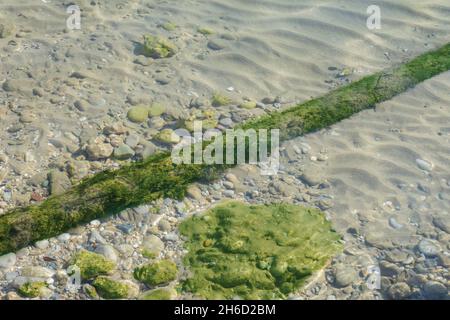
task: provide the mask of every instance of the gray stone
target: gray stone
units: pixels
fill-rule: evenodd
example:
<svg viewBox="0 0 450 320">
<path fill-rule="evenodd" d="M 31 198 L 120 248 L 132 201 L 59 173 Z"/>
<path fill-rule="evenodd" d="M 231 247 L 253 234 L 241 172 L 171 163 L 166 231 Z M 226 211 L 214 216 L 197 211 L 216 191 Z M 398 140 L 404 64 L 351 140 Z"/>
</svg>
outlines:
<svg viewBox="0 0 450 320">
<path fill-rule="evenodd" d="M 392 299 L 397 300 L 401 300 L 406 298 L 410 296 L 411 292 L 411 290 L 407 283 L 403 282 L 399 282 L 389 287 L 388 292 L 388 296 Z"/>
<path fill-rule="evenodd" d="M 9 253 L 2 256 L 0 256 L 0 269 L 8 269 L 14 266 L 16 262 L 16 255 L 13 253 Z"/>
<path fill-rule="evenodd" d="M 47 240 L 43 240 L 36 242 L 35 245 L 37 248 L 42 249 L 46 249 L 48 247 L 49 243 L 49 241 Z"/>
<path fill-rule="evenodd" d="M 210 40 L 207 45 L 208 47 L 209 48 L 216 51 L 224 49 L 226 47 L 226 43 L 222 41 L 218 40 Z"/>
<path fill-rule="evenodd" d="M 21 274 L 23 277 L 34 278 L 40 278 L 44 279 L 53 277 L 55 273 L 55 271 L 48 268 L 43 267 L 39 266 L 27 266 L 23 268 L 22 269 Z"/>
<path fill-rule="evenodd" d="M 134 134 L 130 134 L 130 135 L 126 137 L 125 142 L 129 147 L 134 148 L 138 145 L 140 139 L 138 135 Z"/>
<path fill-rule="evenodd" d="M 66 173 L 60 171 L 54 170 L 49 173 L 48 177 L 50 185 L 50 194 L 53 195 L 59 195 L 63 193 L 71 187 L 71 182 Z"/>
<path fill-rule="evenodd" d="M 318 174 L 311 172 L 304 172 L 300 177 L 301 180 L 305 185 L 310 186 L 310 187 L 319 185 L 321 182 L 321 178 Z"/>
<path fill-rule="evenodd" d="M 416 159 L 416 163 L 418 167 L 422 170 L 427 171 L 432 171 L 433 167 L 433 164 L 431 162 L 421 159 Z"/>
<path fill-rule="evenodd" d="M 110 157 L 113 152 L 113 148 L 110 144 L 104 143 L 97 143 L 93 142 L 86 147 L 86 152 L 88 156 L 91 160 L 97 160 L 106 158 Z"/>
<path fill-rule="evenodd" d="M 418 247 L 419 251 L 427 257 L 434 257 L 438 255 L 441 251 L 441 248 L 438 242 L 433 240 L 427 239 L 423 239 L 418 245 Z"/>
<path fill-rule="evenodd" d="M 429 281 L 424 285 L 423 289 L 425 296 L 430 299 L 441 299 L 448 295 L 448 290 L 445 285 L 436 281 Z"/>
<path fill-rule="evenodd" d="M 97 230 L 92 230 L 89 237 L 89 242 L 91 243 L 104 244 L 108 243 L 106 241 L 100 234 Z"/>
<path fill-rule="evenodd" d="M 335 286 L 341 288 L 346 287 L 352 284 L 357 282 L 359 279 L 358 275 L 355 269 L 351 267 L 347 266 L 338 266 L 335 270 Z"/>
<path fill-rule="evenodd" d="M 118 261 L 118 256 L 116 250 L 112 246 L 107 244 L 105 245 L 101 244 L 103 245 L 98 245 L 95 250 L 95 252 L 102 255 L 106 258 L 111 261 L 116 262 Z"/>
<path fill-rule="evenodd" d="M 187 191 L 187 195 L 192 198 L 198 201 L 202 199 L 202 196 L 201 191 L 197 186 L 193 185 L 192 185 L 188 187 Z"/>
<path fill-rule="evenodd" d="M 164 248 L 164 244 L 162 240 L 158 237 L 154 235 L 148 235 L 144 237 L 142 245 L 144 250 L 157 256 L 159 255 Z"/>
<path fill-rule="evenodd" d="M 68 233 L 64 233 L 62 234 L 57 237 L 58 241 L 62 242 L 66 242 L 70 240 L 71 239 L 71 235 Z"/>
<path fill-rule="evenodd" d="M 117 225 L 117 229 L 118 229 L 124 233 L 126 234 L 130 234 L 134 229 L 134 225 L 130 223 L 125 223 L 127 224 L 123 224 Z"/>
<path fill-rule="evenodd" d="M 433 220 L 433 224 L 438 228 L 447 233 L 450 233 L 450 216 L 448 215 L 441 217 L 434 217 Z"/>
<path fill-rule="evenodd" d="M 114 149 L 114 157 L 121 160 L 127 159 L 132 157 L 135 153 L 131 147 L 129 145 L 125 144 L 121 144 L 121 145 Z"/>
</svg>

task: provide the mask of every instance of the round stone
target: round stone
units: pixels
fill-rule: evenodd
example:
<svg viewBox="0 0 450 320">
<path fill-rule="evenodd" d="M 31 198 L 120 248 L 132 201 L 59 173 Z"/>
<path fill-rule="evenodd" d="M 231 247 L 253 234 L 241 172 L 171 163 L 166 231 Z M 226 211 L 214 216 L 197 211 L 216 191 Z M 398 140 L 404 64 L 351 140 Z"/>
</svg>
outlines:
<svg viewBox="0 0 450 320">
<path fill-rule="evenodd" d="M 128 111 L 127 116 L 130 121 L 137 123 L 141 123 L 147 120 L 147 119 L 149 115 L 149 108 L 144 106 L 137 106 L 133 107 Z"/>
</svg>

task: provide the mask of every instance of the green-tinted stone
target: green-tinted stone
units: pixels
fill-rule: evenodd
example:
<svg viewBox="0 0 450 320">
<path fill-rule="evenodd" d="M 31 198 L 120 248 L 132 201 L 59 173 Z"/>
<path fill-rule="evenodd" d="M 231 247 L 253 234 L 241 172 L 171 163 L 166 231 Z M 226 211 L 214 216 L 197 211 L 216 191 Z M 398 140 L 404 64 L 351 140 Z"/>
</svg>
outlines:
<svg viewBox="0 0 450 320">
<path fill-rule="evenodd" d="M 159 289 L 150 290 L 143 293 L 139 298 L 139 300 L 173 300 L 177 295 L 177 291 L 172 288 L 157 288 Z"/>
<path fill-rule="evenodd" d="M 140 281 L 150 286 L 161 285 L 169 282 L 175 280 L 178 272 L 177 267 L 175 263 L 169 260 L 162 260 L 157 262 L 148 264 L 138 268 L 134 269 L 134 275 L 135 279 Z"/>
<path fill-rule="evenodd" d="M 133 122 L 137 123 L 141 123 L 147 120 L 149 115 L 149 108 L 144 106 L 136 106 L 129 109 L 129 110 L 127 114 L 128 119 Z"/>
<path fill-rule="evenodd" d="M 171 57 L 176 54 L 178 50 L 176 46 L 171 42 L 167 39 L 160 37 L 149 35 L 145 35 L 144 37 L 143 50 L 143 54 L 147 56 L 151 57 L 155 59 Z"/>
<path fill-rule="evenodd" d="M 115 268 L 115 263 L 107 259 L 103 256 L 95 253 L 83 250 L 78 252 L 73 259 L 72 264 L 76 266 L 80 269 L 80 274 L 83 279 L 91 279 L 97 276 L 101 275 L 105 275 L 111 273 Z"/>
<path fill-rule="evenodd" d="M 107 277 L 101 276 L 96 278 L 92 284 L 95 288 L 97 292 L 102 298 L 107 299 L 124 299 L 129 297 L 131 289 L 130 286 L 125 283 Z"/>
</svg>

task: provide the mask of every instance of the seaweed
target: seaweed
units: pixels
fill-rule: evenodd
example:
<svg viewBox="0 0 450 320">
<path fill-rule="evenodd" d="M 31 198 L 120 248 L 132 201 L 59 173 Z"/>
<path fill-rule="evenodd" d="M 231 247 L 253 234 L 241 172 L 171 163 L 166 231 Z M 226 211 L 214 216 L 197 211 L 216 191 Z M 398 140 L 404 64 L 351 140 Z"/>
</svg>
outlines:
<svg viewBox="0 0 450 320">
<path fill-rule="evenodd" d="M 256 205 L 248 205 L 235 201 L 229 201 L 216 206 L 204 214 L 187 219 L 180 226 L 180 233 L 188 238 L 185 243 L 188 253 L 183 260 L 193 275 L 183 283 L 182 288 L 207 299 L 232 299 L 237 297 L 245 299 L 281 299 L 302 286 L 310 275 L 324 266 L 336 252 L 341 250 L 340 236 L 332 229 L 330 224 L 319 210 L 286 204 Z"/>
</svg>

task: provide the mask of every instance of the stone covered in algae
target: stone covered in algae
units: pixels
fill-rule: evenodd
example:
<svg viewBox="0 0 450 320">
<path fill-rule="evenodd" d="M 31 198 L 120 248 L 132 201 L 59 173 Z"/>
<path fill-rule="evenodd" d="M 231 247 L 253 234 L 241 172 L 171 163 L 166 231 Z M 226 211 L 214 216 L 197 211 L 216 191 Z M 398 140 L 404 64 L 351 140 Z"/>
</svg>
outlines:
<svg viewBox="0 0 450 320">
<path fill-rule="evenodd" d="M 232 99 L 227 96 L 217 92 L 213 94 L 211 102 L 212 106 L 217 107 L 229 105 L 233 103 Z"/>
<path fill-rule="evenodd" d="M 161 37 L 149 35 L 144 35 L 143 50 L 143 54 L 146 56 L 151 57 L 155 59 L 171 57 L 176 54 L 178 50 L 176 46 L 171 42 L 167 39 Z"/>
<path fill-rule="evenodd" d="M 147 291 L 143 293 L 139 296 L 139 300 L 173 300 L 177 295 L 177 293 L 175 289 L 171 288 L 158 288 L 156 289 Z"/>
<path fill-rule="evenodd" d="M 132 289 L 126 283 L 109 278 L 104 276 L 101 276 L 96 278 L 92 284 L 95 288 L 97 292 L 102 298 L 107 299 L 122 299 L 129 298 L 131 294 Z"/>
<path fill-rule="evenodd" d="M 78 252 L 73 259 L 72 264 L 76 266 L 80 269 L 80 274 L 83 279 L 91 279 L 97 276 L 101 275 L 105 275 L 111 273 L 115 268 L 115 263 L 107 259 L 103 256 L 95 253 L 83 250 Z"/>
<path fill-rule="evenodd" d="M 42 292 L 46 287 L 47 286 L 45 282 L 26 282 L 26 283 L 20 286 L 18 290 L 18 293 L 22 296 L 28 298 L 35 298 L 41 295 Z"/>
<path fill-rule="evenodd" d="M 138 268 L 134 269 L 134 275 L 135 279 L 144 283 L 150 286 L 152 286 L 164 284 L 174 280 L 176 278 L 178 271 L 176 264 L 172 261 L 168 260 L 162 260 L 157 262 L 148 264 Z"/>
<path fill-rule="evenodd" d="M 188 252 L 184 261 L 194 275 L 183 283 L 183 289 L 208 299 L 232 299 L 236 297 L 247 299 L 282 299 L 303 285 L 310 275 L 324 267 L 333 255 L 341 249 L 340 236 L 333 231 L 330 224 L 319 210 L 286 204 L 258 205 L 247 205 L 233 200 L 216 206 L 205 214 L 187 219 L 180 226 L 180 232 L 187 237 L 186 245 Z"/>
<path fill-rule="evenodd" d="M 127 114 L 128 119 L 133 122 L 137 123 L 141 123 L 148 119 L 149 115 L 149 108 L 145 106 L 136 106 L 131 108 L 130 108 Z"/>
</svg>

